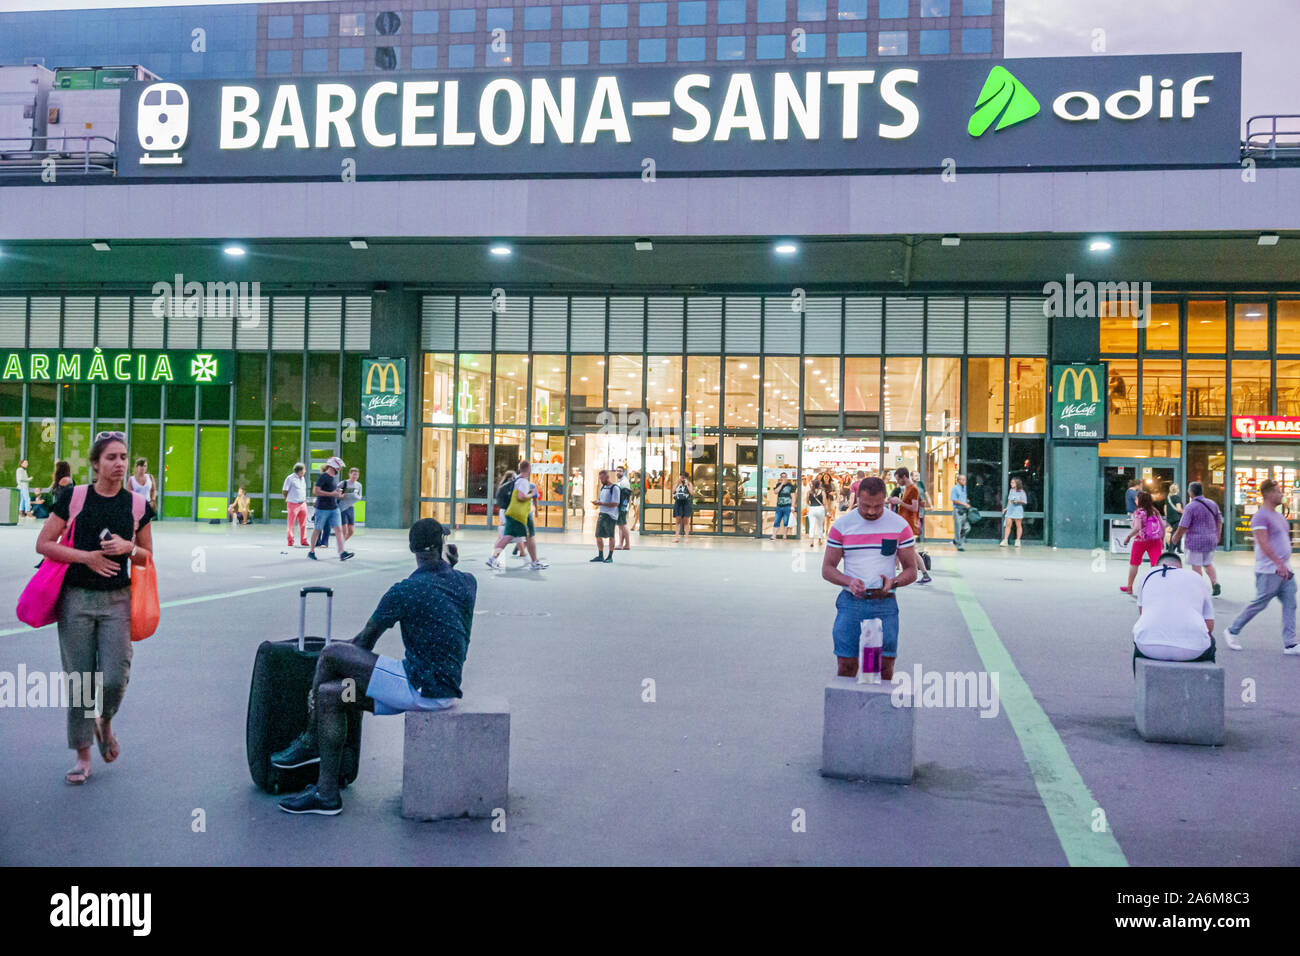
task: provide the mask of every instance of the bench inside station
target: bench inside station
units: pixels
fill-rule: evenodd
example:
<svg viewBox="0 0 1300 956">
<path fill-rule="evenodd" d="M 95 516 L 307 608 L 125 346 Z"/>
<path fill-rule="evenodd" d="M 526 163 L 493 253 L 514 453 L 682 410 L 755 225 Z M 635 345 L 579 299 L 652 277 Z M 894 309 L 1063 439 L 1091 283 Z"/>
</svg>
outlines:
<svg viewBox="0 0 1300 956">
<path fill-rule="evenodd" d="M 1225 731 L 1225 681 L 1223 667 L 1213 662 L 1170 662 L 1139 658 L 1135 661 L 1135 720 L 1138 734 L 1147 741 L 1217 746 L 1223 744 Z"/>
<path fill-rule="evenodd" d="M 507 807 L 509 759 L 510 716 L 508 702 L 503 698 L 467 695 L 446 711 L 405 713 L 401 815 L 411 820 L 433 820 L 457 817 L 490 818 L 495 809 Z"/>
</svg>

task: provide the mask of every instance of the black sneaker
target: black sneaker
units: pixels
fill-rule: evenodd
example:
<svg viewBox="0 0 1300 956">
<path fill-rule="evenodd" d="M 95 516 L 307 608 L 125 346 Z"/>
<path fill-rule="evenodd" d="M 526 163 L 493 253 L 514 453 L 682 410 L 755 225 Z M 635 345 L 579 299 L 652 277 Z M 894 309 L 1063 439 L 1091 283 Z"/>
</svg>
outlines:
<svg viewBox="0 0 1300 956">
<path fill-rule="evenodd" d="M 340 554 L 340 560 L 345 561 L 353 557 L 355 552 L 345 551 Z"/>
<path fill-rule="evenodd" d="M 1214 583 L 1212 590 L 1212 596 L 1219 596 L 1221 593 L 1221 587 L 1218 583 Z"/>
<path fill-rule="evenodd" d="M 315 784 L 302 792 L 285 798 L 279 802 L 280 809 L 290 813 L 303 814 L 338 815 L 342 809 L 341 797 L 336 797 L 334 801 L 328 803 L 318 795 Z"/>
<path fill-rule="evenodd" d="M 918 583 L 922 584 L 926 584 L 931 583 L 932 579 L 929 574 L 925 574 Z"/>
<path fill-rule="evenodd" d="M 313 560 L 318 560 L 317 556 L 315 555 L 314 551 L 309 551 L 307 557 Z"/>
<path fill-rule="evenodd" d="M 308 746 L 302 735 L 298 735 L 289 746 L 271 756 L 271 765 L 279 769 L 292 769 L 320 762 L 319 749 Z"/>
<path fill-rule="evenodd" d="M 598 553 L 595 557 L 591 559 L 589 563 L 600 563 L 606 561 L 602 554 Z"/>
<path fill-rule="evenodd" d="M 612 563 L 613 561 L 612 551 L 608 556 L 603 559 L 605 563 Z"/>
</svg>

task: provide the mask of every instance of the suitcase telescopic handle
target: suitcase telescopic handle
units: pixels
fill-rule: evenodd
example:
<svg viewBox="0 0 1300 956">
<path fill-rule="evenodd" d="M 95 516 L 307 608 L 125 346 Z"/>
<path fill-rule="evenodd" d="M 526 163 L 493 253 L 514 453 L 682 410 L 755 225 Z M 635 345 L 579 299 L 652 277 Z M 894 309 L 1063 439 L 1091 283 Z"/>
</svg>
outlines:
<svg viewBox="0 0 1300 956">
<path fill-rule="evenodd" d="M 300 651 L 305 650 L 305 624 L 307 596 L 314 593 L 325 595 L 327 600 L 326 615 L 326 633 L 325 637 L 327 644 L 332 638 L 332 604 L 333 592 L 332 588 L 321 586 L 311 586 L 300 589 L 300 623 L 298 639 L 298 646 Z"/>
</svg>

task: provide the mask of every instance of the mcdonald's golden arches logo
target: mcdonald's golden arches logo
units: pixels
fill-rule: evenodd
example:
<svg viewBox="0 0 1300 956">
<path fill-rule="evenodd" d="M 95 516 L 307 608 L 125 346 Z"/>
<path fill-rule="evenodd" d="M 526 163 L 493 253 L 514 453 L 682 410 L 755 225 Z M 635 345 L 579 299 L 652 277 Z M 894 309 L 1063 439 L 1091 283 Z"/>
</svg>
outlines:
<svg viewBox="0 0 1300 956">
<path fill-rule="evenodd" d="M 1061 373 L 1055 403 L 1061 404 L 1069 400 L 1067 396 L 1067 382 L 1074 380 L 1074 394 L 1073 401 L 1083 401 L 1085 376 L 1090 386 L 1090 401 L 1095 403 L 1100 401 L 1100 393 L 1095 371 L 1090 367 L 1077 368 L 1073 367 L 1065 367 Z"/>
<path fill-rule="evenodd" d="M 388 392 L 387 383 L 389 373 L 392 373 L 394 386 L 392 394 L 401 395 L 401 383 L 396 364 L 392 362 L 387 362 L 382 364 L 378 363 L 371 364 L 367 372 L 364 393 L 368 395 L 372 393 L 375 374 L 378 371 L 379 387 L 379 393 L 383 394 Z"/>
</svg>

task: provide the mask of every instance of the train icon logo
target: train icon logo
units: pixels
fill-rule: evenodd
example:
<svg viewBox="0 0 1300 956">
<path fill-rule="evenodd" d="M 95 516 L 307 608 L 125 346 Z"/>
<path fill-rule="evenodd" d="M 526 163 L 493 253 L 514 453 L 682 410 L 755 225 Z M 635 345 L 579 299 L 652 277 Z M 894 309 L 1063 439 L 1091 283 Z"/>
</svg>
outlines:
<svg viewBox="0 0 1300 956">
<path fill-rule="evenodd" d="M 142 164 L 181 164 L 183 160 L 179 152 L 187 139 L 189 120 L 189 98 L 182 86 L 172 83 L 162 82 L 149 85 L 141 94 L 137 111 L 137 136 L 144 152 L 138 161 Z"/>
</svg>

